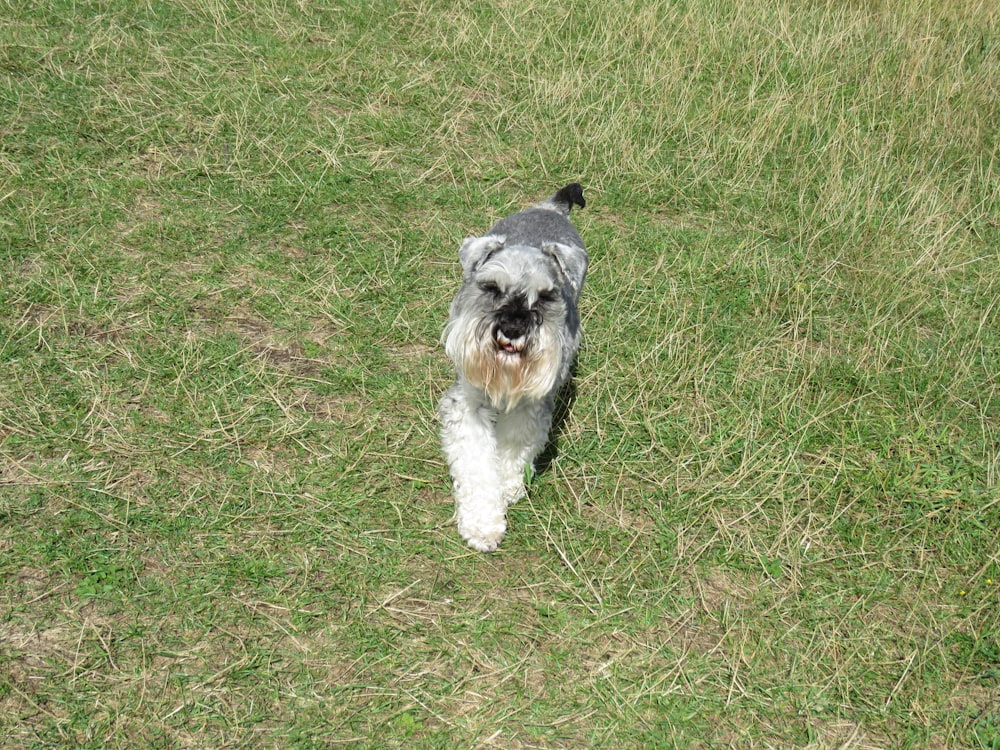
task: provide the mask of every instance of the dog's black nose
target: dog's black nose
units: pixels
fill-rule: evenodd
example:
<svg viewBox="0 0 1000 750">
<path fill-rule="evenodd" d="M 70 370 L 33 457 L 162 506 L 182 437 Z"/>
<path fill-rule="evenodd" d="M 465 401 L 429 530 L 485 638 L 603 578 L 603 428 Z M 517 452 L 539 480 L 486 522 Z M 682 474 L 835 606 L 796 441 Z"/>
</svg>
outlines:
<svg viewBox="0 0 1000 750">
<path fill-rule="evenodd" d="M 505 309 L 500 312 L 498 319 L 498 325 L 501 332 L 509 339 L 515 340 L 526 334 L 530 327 L 531 321 L 531 311 L 521 308 L 513 308 L 511 309 Z"/>
</svg>

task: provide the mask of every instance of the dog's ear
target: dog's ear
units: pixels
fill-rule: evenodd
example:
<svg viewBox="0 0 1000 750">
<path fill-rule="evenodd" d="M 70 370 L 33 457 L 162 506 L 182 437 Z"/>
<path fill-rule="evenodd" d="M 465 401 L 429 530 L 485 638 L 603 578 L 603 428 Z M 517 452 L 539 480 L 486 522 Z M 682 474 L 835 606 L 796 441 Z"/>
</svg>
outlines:
<svg viewBox="0 0 1000 750">
<path fill-rule="evenodd" d="M 561 271 L 566 281 L 572 288 L 575 294 L 579 295 L 585 280 L 588 264 L 588 257 L 586 251 L 581 247 L 554 242 L 544 242 L 541 247 L 542 252 L 554 260 Z"/>
<path fill-rule="evenodd" d="M 464 272 L 471 273 L 489 258 L 491 254 L 502 248 L 506 237 L 493 235 L 488 235 L 481 237 L 468 236 L 463 242 L 459 251 L 459 258 Z"/>
</svg>

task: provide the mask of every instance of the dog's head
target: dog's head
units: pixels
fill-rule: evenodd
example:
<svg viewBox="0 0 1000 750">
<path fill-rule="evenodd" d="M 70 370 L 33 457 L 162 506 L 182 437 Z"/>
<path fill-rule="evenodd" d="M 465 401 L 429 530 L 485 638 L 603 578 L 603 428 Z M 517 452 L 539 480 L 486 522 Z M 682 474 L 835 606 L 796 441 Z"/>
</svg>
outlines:
<svg viewBox="0 0 1000 750">
<path fill-rule="evenodd" d="M 496 408 L 510 409 L 523 398 L 542 398 L 567 374 L 579 340 L 579 323 L 576 305 L 586 275 L 587 255 L 582 248 L 556 242 L 543 242 L 539 248 L 519 244 L 508 246 L 503 235 L 466 238 L 458 254 L 463 268 L 463 284 L 452 304 L 450 320 L 444 334 L 446 351 L 467 381 L 484 391 Z"/>
</svg>

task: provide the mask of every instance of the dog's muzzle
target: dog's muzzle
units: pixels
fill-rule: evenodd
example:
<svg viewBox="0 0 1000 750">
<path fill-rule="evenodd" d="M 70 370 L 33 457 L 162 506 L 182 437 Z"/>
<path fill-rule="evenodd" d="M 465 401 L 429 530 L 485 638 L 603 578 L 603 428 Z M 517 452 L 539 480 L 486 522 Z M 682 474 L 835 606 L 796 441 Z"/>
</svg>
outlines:
<svg viewBox="0 0 1000 750">
<path fill-rule="evenodd" d="M 534 323 L 532 311 L 521 308 L 506 308 L 499 311 L 494 337 L 500 352 L 510 355 L 517 355 L 523 352 L 527 343 L 529 331 Z"/>
</svg>

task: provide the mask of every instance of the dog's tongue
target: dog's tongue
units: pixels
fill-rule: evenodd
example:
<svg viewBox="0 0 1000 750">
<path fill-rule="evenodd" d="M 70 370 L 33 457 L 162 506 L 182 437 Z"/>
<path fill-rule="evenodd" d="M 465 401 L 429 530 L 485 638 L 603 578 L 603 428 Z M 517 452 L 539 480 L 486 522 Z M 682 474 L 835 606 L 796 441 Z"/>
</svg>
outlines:
<svg viewBox="0 0 1000 750">
<path fill-rule="evenodd" d="M 498 346 L 502 351 L 509 353 L 517 353 L 520 351 L 517 343 L 506 335 L 501 331 L 499 331 L 496 338 Z"/>
</svg>

